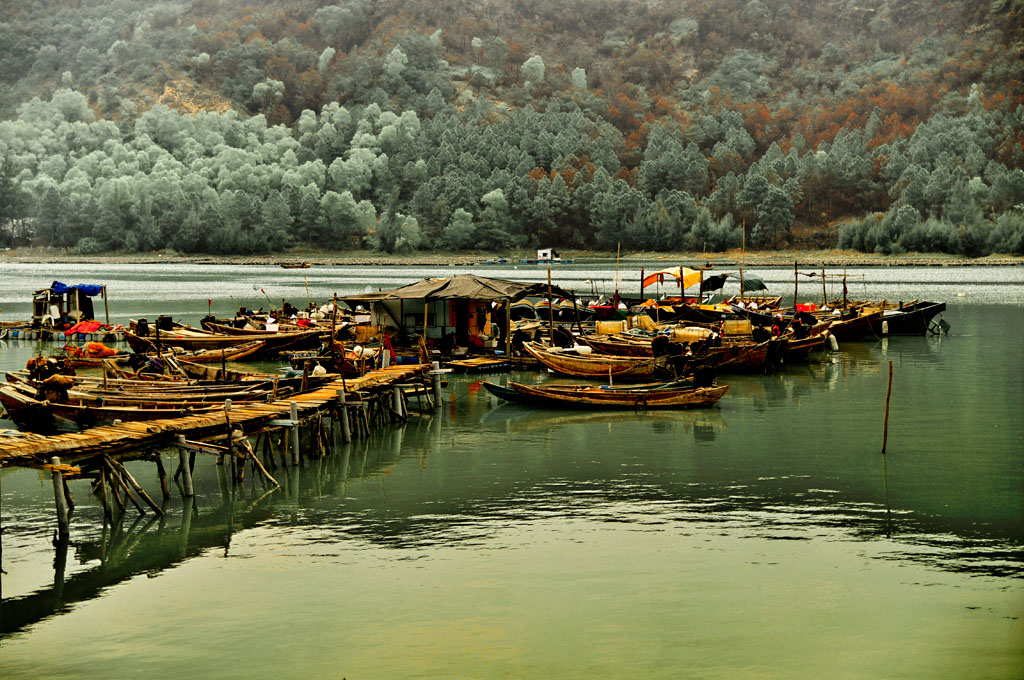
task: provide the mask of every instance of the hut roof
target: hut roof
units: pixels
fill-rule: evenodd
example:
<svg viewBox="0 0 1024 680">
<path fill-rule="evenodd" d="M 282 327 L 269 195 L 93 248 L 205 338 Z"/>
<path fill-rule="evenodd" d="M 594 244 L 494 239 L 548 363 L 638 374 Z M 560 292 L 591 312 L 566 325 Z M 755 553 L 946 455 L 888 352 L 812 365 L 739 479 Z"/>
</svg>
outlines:
<svg viewBox="0 0 1024 680">
<path fill-rule="evenodd" d="M 548 288 L 547 283 L 536 283 L 512 281 L 482 277 L 471 274 L 463 274 L 448 278 L 430 278 L 395 289 L 373 293 L 347 295 L 340 298 L 348 302 L 369 302 L 410 299 L 425 300 L 459 299 L 476 300 L 498 300 L 509 299 L 516 300 L 529 296 L 546 296 Z M 574 297 L 573 293 L 552 285 L 552 294 L 561 297 Z"/>
</svg>

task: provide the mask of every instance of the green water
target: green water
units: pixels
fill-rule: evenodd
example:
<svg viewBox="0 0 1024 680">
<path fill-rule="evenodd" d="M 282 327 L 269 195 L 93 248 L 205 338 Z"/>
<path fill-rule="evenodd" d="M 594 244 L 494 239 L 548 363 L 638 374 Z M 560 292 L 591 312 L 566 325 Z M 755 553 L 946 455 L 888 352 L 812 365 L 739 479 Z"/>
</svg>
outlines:
<svg viewBox="0 0 1024 680">
<path fill-rule="evenodd" d="M 199 458 L 194 513 L 173 489 L 166 517 L 106 526 L 85 482 L 70 483 L 77 507 L 66 555 L 49 544 L 55 527 L 51 479 L 32 470 L 0 470 L 3 581 L 0 616 L 0 678 L 70 677 L 627 678 L 1024 678 L 1024 283 L 1018 270 L 977 270 L 976 282 L 921 269 L 882 274 L 894 294 L 911 300 L 917 287 L 946 291 L 952 330 L 945 338 L 892 338 L 844 346 L 840 352 L 769 376 L 729 376 L 730 391 L 713 410 L 676 413 L 534 411 L 493 399 L 474 378 L 452 378 L 444 408 L 306 465 L 274 472 L 283 489 L 231 488 L 212 459 Z M 251 288 L 249 271 L 239 267 L 205 284 L 223 293 Z M 894 374 L 887 457 L 879 455 L 889 360 Z M 0 369 L 23 365 L 34 344 L 0 344 Z M 140 295 L 125 314 L 158 314 L 161 297 Z M 129 468 L 158 497 L 153 464 L 135 463 Z M 205 314 L 206 299 L 167 296 L 176 307 Z M 45 273 L 1 272 L 12 284 Z M 995 288 L 1010 304 L 995 306 L 982 301 Z M 545 381 L 539 373 L 486 378 Z M 337 287 L 365 285 L 341 276 Z"/>
</svg>

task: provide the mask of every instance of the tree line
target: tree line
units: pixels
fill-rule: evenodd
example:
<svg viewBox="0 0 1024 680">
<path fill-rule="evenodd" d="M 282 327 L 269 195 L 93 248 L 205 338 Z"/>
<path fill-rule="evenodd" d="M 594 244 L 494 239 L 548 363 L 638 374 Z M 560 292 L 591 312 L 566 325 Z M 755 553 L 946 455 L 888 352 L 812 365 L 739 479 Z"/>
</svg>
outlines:
<svg viewBox="0 0 1024 680">
<path fill-rule="evenodd" d="M 852 41 L 802 46 L 804 63 L 796 67 L 793 50 L 767 41 L 722 48 L 722 58 L 700 77 L 682 79 L 677 72 L 635 74 L 646 88 L 546 59 L 472 21 L 428 32 L 401 26 L 384 39 L 382 19 L 366 1 L 308 8 L 305 20 L 268 13 L 225 24 L 211 10 L 205 22 L 182 26 L 183 7 L 122 2 L 113 18 L 87 14 L 97 33 L 77 30 L 68 46 L 26 46 L 26 24 L 0 23 L 0 46 L 12 64 L 1 90 L 14 94 L 31 82 L 53 94 L 29 99 L 0 124 L 0 242 L 72 247 L 79 252 L 173 250 L 222 254 L 272 252 L 294 245 L 404 253 L 418 248 L 498 251 L 526 246 L 650 250 L 724 250 L 746 241 L 751 248 L 838 247 L 874 252 L 1022 253 L 1024 241 L 1024 102 L 1013 87 L 1023 71 L 1010 60 L 980 61 L 999 36 L 969 48 L 932 37 L 908 45 L 896 22 L 873 21 Z M 232 104 L 225 110 L 180 111 L 158 103 L 140 111 L 125 91 L 125 82 L 165 84 L 176 69 Z M 691 16 L 664 17 L 668 31 L 643 49 L 681 49 L 702 35 L 722 43 L 698 5 Z M 641 54 L 634 32 L 608 30 L 602 38 L 610 53 Z M 741 10 L 784 31 L 778 7 L 753 1 Z"/>
</svg>

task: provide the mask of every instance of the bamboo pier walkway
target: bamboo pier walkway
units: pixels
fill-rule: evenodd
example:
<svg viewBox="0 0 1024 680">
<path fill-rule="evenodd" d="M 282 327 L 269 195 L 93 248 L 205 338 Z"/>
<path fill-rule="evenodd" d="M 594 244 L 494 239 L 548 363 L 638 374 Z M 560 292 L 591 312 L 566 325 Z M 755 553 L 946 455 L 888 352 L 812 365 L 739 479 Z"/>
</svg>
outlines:
<svg viewBox="0 0 1024 680">
<path fill-rule="evenodd" d="M 235 405 L 229 410 L 140 422 L 126 422 L 51 436 L 28 433 L 10 433 L 0 436 L 0 466 L 50 467 L 50 457 L 59 456 L 63 464 L 71 465 L 100 456 L 123 454 L 130 451 L 149 450 L 175 446 L 180 435 L 196 441 L 227 437 L 227 427 L 242 429 L 246 436 L 256 434 L 276 420 L 286 419 L 291 415 L 292 404 L 296 403 L 300 419 L 321 413 L 338 403 L 338 390 L 353 394 L 372 389 L 398 385 L 422 376 L 431 367 L 424 365 L 400 365 L 369 372 L 359 378 L 334 380 L 315 390 L 264 403 L 247 402 Z M 74 470 L 64 470 L 65 474 L 74 474 Z"/>
</svg>

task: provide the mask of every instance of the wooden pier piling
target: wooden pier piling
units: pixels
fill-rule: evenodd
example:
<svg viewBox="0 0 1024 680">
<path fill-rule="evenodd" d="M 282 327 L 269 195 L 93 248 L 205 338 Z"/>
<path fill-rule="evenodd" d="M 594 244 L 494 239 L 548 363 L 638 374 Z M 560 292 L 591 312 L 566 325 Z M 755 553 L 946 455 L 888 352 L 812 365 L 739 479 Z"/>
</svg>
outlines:
<svg viewBox="0 0 1024 680">
<path fill-rule="evenodd" d="M 184 435 L 177 435 L 176 439 L 178 444 L 179 461 L 182 480 L 183 494 L 187 499 L 195 496 L 191 470 L 189 452 L 185 444 L 186 439 Z"/>
<path fill-rule="evenodd" d="M 338 411 L 340 422 L 342 442 L 346 444 L 351 443 L 352 437 L 348 409 L 346 402 L 346 393 L 344 389 L 337 389 L 338 401 Z"/>
<path fill-rule="evenodd" d="M 290 416 L 293 423 L 290 427 L 292 466 L 300 466 L 300 434 L 299 423 L 298 404 L 294 401 L 290 401 Z"/>
<path fill-rule="evenodd" d="M 59 457 L 51 457 L 51 464 L 53 467 L 51 474 L 54 488 L 54 494 L 58 525 L 58 540 L 62 543 L 66 542 L 69 538 L 70 532 L 70 524 L 69 511 L 64 486 L 63 475 L 60 469 L 61 461 Z"/>
</svg>

